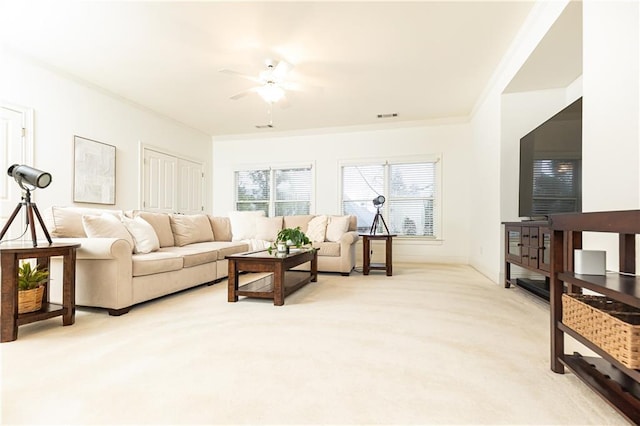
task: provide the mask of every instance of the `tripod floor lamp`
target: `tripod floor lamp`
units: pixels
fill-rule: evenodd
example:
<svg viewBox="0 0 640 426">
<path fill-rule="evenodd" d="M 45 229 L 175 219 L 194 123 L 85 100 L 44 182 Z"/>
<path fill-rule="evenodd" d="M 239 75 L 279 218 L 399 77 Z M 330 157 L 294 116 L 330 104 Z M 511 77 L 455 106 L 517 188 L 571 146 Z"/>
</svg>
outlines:
<svg viewBox="0 0 640 426">
<path fill-rule="evenodd" d="M 370 231 L 370 235 L 375 235 L 378 227 L 381 222 L 387 234 L 390 234 L 385 221 L 381 213 L 381 209 L 383 205 L 386 200 L 384 196 L 380 195 L 373 199 L 373 204 L 375 208 L 376 206 L 377 211 L 372 224 Z"/>
<path fill-rule="evenodd" d="M 45 188 L 50 184 L 52 179 L 51 174 L 25 165 L 14 164 L 10 166 L 7 172 L 10 177 L 13 177 L 23 191 L 21 202 L 19 202 L 0 233 L 0 242 L 6 234 L 13 221 L 20 211 L 22 207 L 26 207 L 27 217 L 27 226 L 31 228 L 31 234 L 33 247 L 37 247 L 36 231 L 34 221 L 34 215 L 38 220 L 48 242 L 52 245 L 52 240 L 47 230 L 36 204 L 31 202 L 31 191 L 40 188 Z"/>
</svg>

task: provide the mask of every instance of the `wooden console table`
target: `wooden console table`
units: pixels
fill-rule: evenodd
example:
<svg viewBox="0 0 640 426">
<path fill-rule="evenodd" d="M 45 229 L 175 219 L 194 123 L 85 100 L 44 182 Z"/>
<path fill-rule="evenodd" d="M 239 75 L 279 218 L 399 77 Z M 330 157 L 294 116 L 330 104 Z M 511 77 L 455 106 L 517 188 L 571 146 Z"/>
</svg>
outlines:
<svg viewBox="0 0 640 426">
<path fill-rule="evenodd" d="M 580 293 L 582 289 L 587 289 L 640 310 L 640 277 L 636 276 L 636 235 L 640 234 L 640 210 L 618 211 L 550 215 L 550 226 L 552 234 L 551 279 L 550 307 L 551 311 L 551 370 L 562 375 L 566 367 L 593 390 L 598 393 L 614 408 L 634 424 L 640 424 L 640 370 L 628 368 L 615 357 L 590 341 L 564 323 L 562 297 L 566 286 L 568 293 Z M 578 274 L 574 272 L 574 249 L 581 248 L 582 233 L 587 231 L 618 234 L 619 248 L 619 273 L 608 273 L 604 276 Z M 595 352 L 598 356 L 583 356 L 578 353 L 566 354 L 564 348 L 565 336 L 571 337 Z"/>
<path fill-rule="evenodd" d="M 385 270 L 387 276 L 392 276 L 393 269 L 392 260 L 392 239 L 397 234 L 382 234 L 378 235 L 364 234 L 359 234 L 363 239 L 363 275 L 369 275 L 370 270 Z M 373 240 L 381 240 L 385 241 L 385 264 L 371 263 L 371 248 L 370 241 Z"/>
<path fill-rule="evenodd" d="M 505 278 L 504 287 L 508 288 L 512 285 L 517 285 L 548 301 L 550 288 L 551 234 L 548 222 L 544 221 L 526 221 L 522 222 L 502 222 L 505 227 L 505 239 L 504 244 L 505 256 L 504 260 L 505 270 Z M 520 278 L 516 279 L 512 278 L 512 265 L 526 269 L 542 276 L 542 279 Z"/>
<path fill-rule="evenodd" d="M 63 325 L 72 325 L 75 320 L 75 270 L 76 250 L 81 244 L 67 244 L 55 243 L 47 246 L 33 247 L 30 243 L 26 244 L 0 245 L 0 264 L 1 284 L 0 301 L 1 305 L 0 328 L 0 342 L 7 342 L 17 340 L 18 326 L 62 315 Z M 17 283 L 19 260 L 36 258 L 39 265 L 49 270 L 50 257 L 63 256 L 62 305 L 49 303 L 49 278 L 46 284 L 42 308 L 34 312 L 18 314 L 18 287 Z"/>
</svg>

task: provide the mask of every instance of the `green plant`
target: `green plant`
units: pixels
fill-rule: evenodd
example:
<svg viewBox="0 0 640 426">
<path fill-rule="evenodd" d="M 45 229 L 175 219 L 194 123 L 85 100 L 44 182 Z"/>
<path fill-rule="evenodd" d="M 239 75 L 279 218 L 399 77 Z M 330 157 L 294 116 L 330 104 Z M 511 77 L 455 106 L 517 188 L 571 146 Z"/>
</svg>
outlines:
<svg viewBox="0 0 640 426">
<path fill-rule="evenodd" d="M 276 248 L 279 242 L 284 243 L 290 246 L 294 246 L 298 248 L 311 243 L 310 239 L 306 235 L 303 231 L 302 232 L 299 226 L 295 228 L 285 228 L 279 231 L 277 235 L 276 239 L 273 243 L 268 249 L 269 253 Z"/>
<path fill-rule="evenodd" d="M 18 288 L 20 291 L 34 289 L 38 287 L 46 281 L 49 275 L 49 271 L 41 269 L 38 265 L 33 269 L 30 262 L 23 262 L 18 269 Z"/>
<path fill-rule="evenodd" d="M 302 232 L 299 226 L 295 228 L 285 228 L 280 231 L 277 236 L 275 243 L 284 242 L 288 244 L 299 248 L 304 245 L 312 243 L 303 231 Z"/>
</svg>

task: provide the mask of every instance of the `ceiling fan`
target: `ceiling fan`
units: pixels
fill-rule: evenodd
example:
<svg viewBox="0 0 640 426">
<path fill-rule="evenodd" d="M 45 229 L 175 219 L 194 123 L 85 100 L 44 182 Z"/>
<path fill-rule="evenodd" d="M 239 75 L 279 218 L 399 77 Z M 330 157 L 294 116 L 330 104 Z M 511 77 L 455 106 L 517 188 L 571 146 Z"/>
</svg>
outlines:
<svg viewBox="0 0 640 426">
<path fill-rule="evenodd" d="M 292 91 L 299 90 L 299 85 L 295 83 L 284 81 L 287 75 L 293 68 L 294 66 L 285 61 L 276 62 L 268 59 L 265 63 L 267 68 L 259 73 L 257 77 L 232 70 L 226 69 L 218 70 L 222 73 L 238 76 L 249 80 L 259 84 L 259 85 L 231 96 L 230 99 L 235 100 L 241 99 L 249 94 L 254 93 L 258 94 L 263 100 L 269 104 L 273 104 L 281 100 L 285 97 L 285 91 L 290 90 Z"/>
</svg>

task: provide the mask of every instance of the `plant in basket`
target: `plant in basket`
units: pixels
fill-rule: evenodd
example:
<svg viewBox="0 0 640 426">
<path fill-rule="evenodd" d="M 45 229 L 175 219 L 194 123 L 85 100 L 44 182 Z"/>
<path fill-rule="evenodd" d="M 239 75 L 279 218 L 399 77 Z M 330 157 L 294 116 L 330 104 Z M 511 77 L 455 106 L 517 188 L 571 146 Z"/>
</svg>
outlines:
<svg viewBox="0 0 640 426">
<path fill-rule="evenodd" d="M 42 306 L 42 299 L 44 291 L 44 286 L 49 276 L 49 272 L 45 269 L 41 269 L 37 264 L 34 268 L 29 261 L 24 261 L 18 269 L 18 314 L 40 310 Z"/>
</svg>

